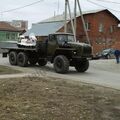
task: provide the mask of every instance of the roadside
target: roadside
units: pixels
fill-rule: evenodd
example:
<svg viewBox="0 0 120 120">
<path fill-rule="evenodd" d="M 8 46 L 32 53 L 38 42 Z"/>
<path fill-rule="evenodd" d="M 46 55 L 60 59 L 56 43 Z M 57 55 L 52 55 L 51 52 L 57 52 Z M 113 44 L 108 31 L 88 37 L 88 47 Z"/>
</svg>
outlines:
<svg viewBox="0 0 120 120">
<path fill-rule="evenodd" d="M 34 77 L 28 76 L 23 78 L 5 79 L 0 79 L 0 116 L 1 120 L 29 120 L 54 120 L 107 120 L 120 120 L 120 91 L 115 90 L 102 87 L 95 86 L 81 83 L 79 82 L 68 82 L 64 79 L 52 78 L 44 77 Z"/>
<path fill-rule="evenodd" d="M 120 73 L 120 64 L 116 64 L 116 60 L 114 59 L 102 59 L 100 60 L 92 60 L 91 59 L 90 64 L 93 68 L 98 69 L 98 67 L 100 71 L 101 70 L 115 73 Z"/>
</svg>

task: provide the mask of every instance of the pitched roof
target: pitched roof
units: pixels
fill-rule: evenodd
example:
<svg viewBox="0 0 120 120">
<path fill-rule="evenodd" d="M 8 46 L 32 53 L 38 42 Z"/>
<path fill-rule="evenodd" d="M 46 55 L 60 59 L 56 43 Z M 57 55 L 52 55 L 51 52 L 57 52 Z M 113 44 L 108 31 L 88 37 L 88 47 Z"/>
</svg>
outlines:
<svg viewBox="0 0 120 120">
<path fill-rule="evenodd" d="M 28 36 L 32 33 L 33 33 L 37 36 L 48 36 L 48 35 L 56 32 L 61 28 L 64 26 L 64 14 L 60 15 L 58 15 L 42 21 L 35 24 L 33 24 L 32 28 L 25 33 L 25 34 L 23 35 Z M 90 14 L 99 13 L 97 12 L 106 11 L 108 12 L 119 21 L 119 19 L 108 10 L 106 9 L 99 9 L 97 10 L 85 11 L 84 10 L 83 15 Z M 80 15 L 80 13 L 77 13 L 77 17 L 81 16 Z M 70 18 L 69 15 L 67 19 L 69 22 Z M 72 19 L 74 15 L 75 14 L 72 14 Z"/>
<path fill-rule="evenodd" d="M 55 16 L 52 17 L 47 19 L 40 22 L 37 23 L 46 22 L 59 21 L 64 21 L 65 18 L 63 17 L 65 16 L 64 13 L 63 14 Z M 117 19 L 119 20 L 117 17 L 108 10 L 106 9 L 99 9 L 95 10 L 85 11 L 81 12 L 84 14 L 82 15 L 91 14 L 97 13 L 103 11 L 107 11 L 111 14 Z M 67 19 L 69 22 L 70 18 L 69 13 L 67 16 Z M 77 13 L 77 17 L 81 16 L 79 12 Z M 72 18 L 74 18 L 74 14 L 72 14 Z"/>
<path fill-rule="evenodd" d="M 19 30 L 12 26 L 8 23 L 3 21 L 0 21 L 0 30 L 5 31 L 10 31 L 19 32 Z"/>
<path fill-rule="evenodd" d="M 63 25 L 64 27 L 64 22 L 60 21 L 58 22 L 42 22 L 37 24 L 33 24 L 32 28 L 25 33 L 25 34 L 23 35 L 28 36 L 32 33 L 34 33 L 36 37 L 37 36 L 49 36 L 47 35 L 57 32 Z"/>
</svg>

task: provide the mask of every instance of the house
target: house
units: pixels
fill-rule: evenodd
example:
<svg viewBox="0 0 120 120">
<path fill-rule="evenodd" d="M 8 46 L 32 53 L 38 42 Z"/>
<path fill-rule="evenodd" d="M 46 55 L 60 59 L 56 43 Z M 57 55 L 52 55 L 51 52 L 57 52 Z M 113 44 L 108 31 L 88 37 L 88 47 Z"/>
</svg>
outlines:
<svg viewBox="0 0 120 120">
<path fill-rule="evenodd" d="M 10 22 L 10 26 L 11 25 L 16 28 L 20 31 L 20 34 L 24 34 L 28 29 L 28 21 L 24 20 L 13 20 Z"/>
<path fill-rule="evenodd" d="M 49 22 L 45 21 L 47 22 L 42 22 L 35 24 L 33 24 L 31 29 L 27 31 L 27 32 L 23 35 L 28 36 L 31 34 L 35 34 L 35 36 L 36 36 L 38 40 L 42 40 L 46 39 L 46 37 L 50 34 L 58 32 L 64 25 L 64 21 L 49 21 L 51 22 L 47 21 Z"/>
<path fill-rule="evenodd" d="M 12 20 L 10 23 L 11 25 L 19 29 L 23 29 L 27 30 L 28 28 L 28 21 L 22 20 Z"/>
<path fill-rule="evenodd" d="M 0 42 L 3 41 L 14 41 L 18 39 L 18 36 L 20 32 L 19 30 L 12 26 L 8 23 L 3 21 L 0 21 Z"/>
<path fill-rule="evenodd" d="M 120 29 L 118 26 L 120 22 L 118 18 L 108 10 L 106 9 L 99 10 L 89 11 L 83 12 L 83 14 L 85 21 L 86 28 L 90 39 L 90 41 L 93 47 L 93 50 L 94 54 L 98 52 L 103 49 L 107 48 L 111 48 L 112 47 L 116 48 L 116 43 L 119 43 L 120 39 L 119 35 L 120 31 Z M 43 36 L 47 36 L 50 33 L 59 32 L 63 32 L 64 30 L 64 14 L 56 16 L 55 16 L 40 22 L 32 26 L 32 28 L 24 35 L 27 35 L 31 33 L 35 33 L 35 35 L 39 36 L 39 38 Z M 87 42 L 86 36 L 84 31 L 82 22 L 80 14 L 77 14 L 77 23 L 76 34 L 77 40 L 79 40 L 81 42 Z M 72 30 L 70 21 L 70 17 L 68 15 L 67 22 L 67 32 L 72 33 Z M 58 26 L 54 26 L 55 24 L 59 24 Z"/>
</svg>

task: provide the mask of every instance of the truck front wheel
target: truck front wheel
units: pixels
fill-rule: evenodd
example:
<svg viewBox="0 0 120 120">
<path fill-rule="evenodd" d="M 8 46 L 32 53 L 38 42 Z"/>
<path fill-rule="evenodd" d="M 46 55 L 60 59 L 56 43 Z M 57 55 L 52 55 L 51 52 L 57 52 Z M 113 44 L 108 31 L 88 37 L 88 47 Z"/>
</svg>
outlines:
<svg viewBox="0 0 120 120">
<path fill-rule="evenodd" d="M 17 65 L 17 53 L 13 51 L 12 50 L 9 54 L 9 61 L 11 65 Z"/>
<path fill-rule="evenodd" d="M 89 61 L 86 59 L 83 60 L 79 62 L 76 62 L 75 69 L 79 72 L 83 72 L 87 71 L 87 70 L 89 67 Z"/>
<path fill-rule="evenodd" d="M 17 64 L 22 67 L 26 67 L 28 64 L 28 58 L 26 54 L 27 53 L 21 52 L 19 54 L 18 52 L 17 59 Z"/>
<path fill-rule="evenodd" d="M 58 55 L 60 56 L 56 56 L 54 60 L 54 68 L 57 73 L 60 73 L 64 74 L 68 72 L 69 68 L 69 60 L 67 59 L 68 58 L 62 55 Z"/>
</svg>

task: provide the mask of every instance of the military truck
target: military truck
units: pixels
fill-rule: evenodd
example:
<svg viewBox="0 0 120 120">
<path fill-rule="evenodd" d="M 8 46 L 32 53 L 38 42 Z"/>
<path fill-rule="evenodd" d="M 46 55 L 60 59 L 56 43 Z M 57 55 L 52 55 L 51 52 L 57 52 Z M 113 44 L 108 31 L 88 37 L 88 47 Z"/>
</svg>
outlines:
<svg viewBox="0 0 120 120">
<path fill-rule="evenodd" d="M 53 33 L 55 34 L 50 34 L 46 40 L 42 41 L 37 40 L 35 48 L 21 47 L 15 46 L 17 47 L 7 47 L 1 48 L 8 51 L 3 53 L 3 57 L 7 57 L 7 53 L 9 56 L 9 61 L 11 65 L 17 65 L 23 67 L 28 66 L 28 64 L 33 65 L 34 65 L 37 63 L 41 66 L 45 66 L 49 60 L 52 64 L 53 62 L 54 69 L 57 73 L 61 73 L 63 74 L 68 72 L 69 70 L 69 66 L 74 66 L 78 73 L 79 72 L 85 72 L 89 67 L 89 62 L 88 58 L 90 58 L 92 53 L 92 49 L 90 45 L 88 44 L 76 42 L 74 39 L 74 35 L 72 34 L 66 33 Z"/>
</svg>

